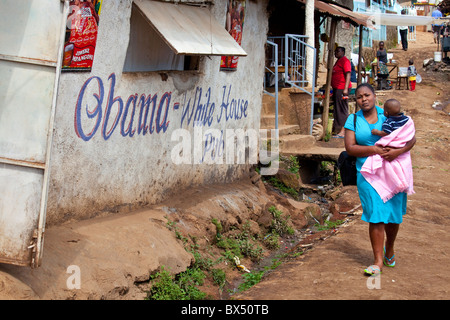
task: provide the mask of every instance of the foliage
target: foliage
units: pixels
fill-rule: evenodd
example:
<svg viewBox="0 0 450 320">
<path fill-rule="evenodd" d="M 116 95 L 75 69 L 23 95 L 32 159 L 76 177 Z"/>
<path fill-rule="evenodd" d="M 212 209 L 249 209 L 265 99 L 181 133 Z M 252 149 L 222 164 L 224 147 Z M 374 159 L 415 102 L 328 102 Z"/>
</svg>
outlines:
<svg viewBox="0 0 450 320">
<path fill-rule="evenodd" d="M 213 280 L 214 283 L 220 287 L 218 288 L 222 288 L 225 286 L 226 282 L 226 275 L 224 270 L 220 269 L 213 269 L 212 268 L 211 273 Z"/>
<path fill-rule="evenodd" d="M 214 218 L 212 222 L 216 225 L 216 246 L 225 250 L 226 251 L 222 254 L 232 263 L 235 255 L 240 258 L 244 256 L 249 258 L 254 261 L 257 261 L 261 259 L 263 253 L 263 249 L 255 243 L 255 239 L 252 238 L 250 232 L 250 225 L 248 221 L 243 225 L 241 232 L 233 237 L 228 237 L 224 236 L 220 233 L 223 229 L 222 225 L 216 220 Z"/>
<path fill-rule="evenodd" d="M 338 226 L 344 223 L 344 221 L 342 220 L 331 221 L 327 220 L 328 221 L 325 221 L 323 225 L 317 224 L 315 224 L 316 227 L 318 231 L 321 231 L 334 229 Z"/>
<path fill-rule="evenodd" d="M 286 193 L 294 197 L 297 197 L 298 195 L 298 191 L 291 187 L 287 187 L 284 183 L 280 181 L 276 178 L 274 177 L 270 177 L 268 180 L 269 183 L 275 187 L 280 190 L 284 193 Z"/>
<path fill-rule="evenodd" d="M 280 236 L 275 232 L 268 234 L 264 239 L 263 241 L 267 248 L 272 250 L 279 249 L 280 245 L 279 244 L 279 240 Z"/>
<path fill-rule="evenodd" d="M 205 275 L 200 269 L 189 269 L 175 276 L 173 276 L 166 270 L 162 267 L 161 271 L 151 277 L 152 285 L 151 289 L 148 294 L 147 300 L 203 300 L 207 295 L 196 287 L 198 285 L 202 285 Z"/>
<path fill-rule="evenodd" d="M 264 271 L 260 271 L 258 272 L 254 272 L 243 274 L 244 282 L 239 285 L 239 290 L 242 291 L 249 289 L 251 287 L 256 284 L 260 282 L 265 272 Z"/>
<path fill-rule="evenodd" d="M 289 225 L 290 216 L 284 217 L 282 211 L 278 210 L 275 206 L 271 206 L 268 210 L 273 216 L 274 217 L 271 223 L 271 230 L 277 234 L 281 236 L 286 235 L 286 234 L 291 235 L 294 233 L 294 229 Z"/>
<path fill-rule="evenodd" d="M 280 160 L 284 162 L 286 164 L 287 168 L 287 170 L 298 175 L 300 169 L 300 165 L 297 157 L 296 157 L 292 155 L 288 157 L 290 158 L 280 156 Z"/>
</svg>

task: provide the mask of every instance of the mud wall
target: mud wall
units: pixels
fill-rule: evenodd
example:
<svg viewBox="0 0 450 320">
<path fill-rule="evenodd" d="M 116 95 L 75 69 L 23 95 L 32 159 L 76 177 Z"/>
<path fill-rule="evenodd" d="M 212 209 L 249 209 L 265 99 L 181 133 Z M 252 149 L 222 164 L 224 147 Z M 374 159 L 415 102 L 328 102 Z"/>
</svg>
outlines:
<svg viewBox="0 0 450 320">
<path fill-rule="evenodd" d="M 291 88 L 283 88 L 279 97 L 279 109 L 281 114 L 285 117 L 283 118 L 284 124 L 295 125 L 299 125 L 299 134 L 310 135 L 311 111 L 311 96 L 303 91 L 299 89 Z"/>
<path fill-rule="evenodd" d="M 226 129 L 259 129 L 264 63 L 264 48 L 267 31 L 266 1 L 247 1 L 241 46 L 249 56 L 239 58 L 237 71 L 220 71 L 220 56 L 200 56 L 199 70 L 158 72 L 122 73 L 130 35 L 130 19 L 132 8 L 132 0 L 104 1 L 102 5 L 94 62 L 90 72 L 66 72 L 61 74 L 55 119 L 54 137 L 51 154 L 50 186 L 47 209 L 47 224 L 49 225 L 134 209 L 158 202 L 169 197 L 183 197 L 183 189 L 207 183 L 234 181 L 246 175 L 249 165 L 235 160 L 211 163 L 223 155 L 222 147 Z M 210 10 L 217 21 L 225 26 L 227 0 L 216 0 Z M 149 99 L 150 110 L 145 123 L 141 97 Z M 180 144 L 188 141 L 192 149 L 180 149 Z M 198 145 L 201 149 L 199 157 L 195 158 L 196 152 Z"/>
</svg>

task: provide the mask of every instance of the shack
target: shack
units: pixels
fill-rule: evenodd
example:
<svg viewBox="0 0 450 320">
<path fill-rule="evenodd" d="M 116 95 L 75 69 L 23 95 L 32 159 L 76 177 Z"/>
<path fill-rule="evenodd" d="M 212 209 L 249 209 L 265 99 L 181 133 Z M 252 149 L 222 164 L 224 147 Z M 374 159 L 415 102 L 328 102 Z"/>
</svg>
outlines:
<svg viewBox="0 0 450 320">
<path fill-rule="evenodd" d="M 227 182 L 241 178 L 256 160 L 255 141 L 259 127 L 265 57 L 268 23 L 265 0 L 189 0 L 163 1 L 141 0 L 80 1 L 36 0 L 3 0 L 0 15 L 0 68 L 2 76 L 0 87 L 0 262 L 36 267 L 40 265 L 45 227 L 117 212 L 127 212 L 162 200 L 170 196 L 183 197 L 178 191 L 200 184 Z"/>
</svg>

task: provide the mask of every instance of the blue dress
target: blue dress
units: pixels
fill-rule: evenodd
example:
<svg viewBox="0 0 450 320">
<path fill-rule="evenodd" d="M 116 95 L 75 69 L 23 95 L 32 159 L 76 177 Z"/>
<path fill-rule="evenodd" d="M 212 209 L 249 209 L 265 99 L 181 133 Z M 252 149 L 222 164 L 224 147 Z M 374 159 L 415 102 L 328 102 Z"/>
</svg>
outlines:
<svg viewBox="0 0 450 320">
<path fill-rule="evenodd" d="M 387 223 L 401 224 L 403 215 L 406 213 L 407 197 L 407 193 L 399 193 L 385 203 L 383 201 L 376 191 L 366 180 L 359 171 L 368 157 L 358 157 L 356 162 L 357 174 L 357 187 L 363 210 L 362 220 L 371 223 Z M 383 108 L 376 106 L 378 113 L 378 121 L 374 124 L 370 124 L 366 121 L 361 109 L 356 114 L 357 118 L 356 129 L 356 141 L 358 145 L 371 146 L 375 144 L 381 137 L 371 134 L 371 129 L 377 129 L 381 131 L 383 123 L 386 119 Z M 353 115 L 349 115 L 344 127 L 355 132 Z"/>
</svg>

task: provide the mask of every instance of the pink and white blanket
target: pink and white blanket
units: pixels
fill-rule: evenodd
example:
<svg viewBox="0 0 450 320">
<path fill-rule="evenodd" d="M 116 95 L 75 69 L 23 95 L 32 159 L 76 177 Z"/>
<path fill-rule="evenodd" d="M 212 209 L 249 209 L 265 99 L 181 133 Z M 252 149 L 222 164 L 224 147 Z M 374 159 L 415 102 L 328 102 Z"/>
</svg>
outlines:
<svg viewBox="0 0 450 320">
<path fill-rule="evenodd" d="M 365 162 L 360 171 L 364 177 L 374 188 L 378 193 L 383 201 L 386 202 L 398 193 L 403 192 L 410 194 L 415 193 L 413 189 L 413 176 L 410 152 L 409 151 L 402 154 L 392 161 L 385 160 L 378 154 L 368 157 Z M 396 148 L 401 148 L 414 137 L 415 133 L 414 121 L 410 118 L 405 125 L 395 130 L 388 135 L 381 138 L 375 144 L 383 147 L 388 146 Z"/>
</svg>

